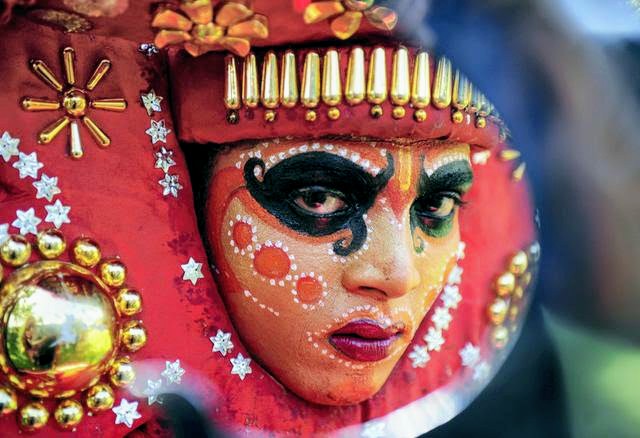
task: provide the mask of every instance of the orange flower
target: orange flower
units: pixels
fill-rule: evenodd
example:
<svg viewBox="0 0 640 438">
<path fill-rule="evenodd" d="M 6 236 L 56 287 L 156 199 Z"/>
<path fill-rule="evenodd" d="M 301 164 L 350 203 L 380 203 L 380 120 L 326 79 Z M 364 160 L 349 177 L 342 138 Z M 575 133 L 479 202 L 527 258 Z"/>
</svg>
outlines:
<svg viewBox="0 0 640 438">
<path fill-rule="evenodd" d="M 397 14 L 392 10 L 388 8 L 380 6 L 375 6 L 375 0 L 343 0 L 337 1 L 316 1 L 308 5 L 305 10 L 303 17 L 306 24 L 313 24 L 324 20 L 331 19 L 331 28 L 335 36 L 344 40 L 350 37 L 359 29 L 363 14 L 371 24 L 377 28 L 388 31 L 393 29 L 396 25 L 398 20 Z"/>
<path fill-rule="evenodd" d="M 250 38 L 268 38 L 268 25 L 266 16 L 254 13 L 252 9 L 244 3 L 239 1 L 229 1 L 221 3 L 214 7 L 211 0 L 183 0 L 178 11 L 164 8 L 155 15 L 151 27 L 159 28 L 154 41 L 157 48 L 162 48 L 168 45 L 183 44 L 186 51 L 193 56 L 197 56 L 220 47 L 224 48 L 240 56 L 246 56 L 250 50 Z"/>
</svg>

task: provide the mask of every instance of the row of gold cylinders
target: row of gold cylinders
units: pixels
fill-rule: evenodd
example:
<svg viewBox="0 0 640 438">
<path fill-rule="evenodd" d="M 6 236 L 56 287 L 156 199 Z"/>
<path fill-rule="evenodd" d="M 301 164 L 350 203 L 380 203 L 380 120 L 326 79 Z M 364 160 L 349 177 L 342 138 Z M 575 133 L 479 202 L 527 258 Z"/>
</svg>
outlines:
<svg viewBox="0 0 640 438">
<path fill-rule="evenodd" d="M 365 49 L 355 46 L 349 53 L 345 82 L 343 87 L 340 53 L 335 49 L 326 50 L 322 62 L 319 52 L 311 51 L 305 54 L 301 79 L 299 85 L 296 55 L 293 51 L 286 51 L 282 56 L 279 69 L 278 57 L 272 50 L 264 56 L 260 78 L 255 54 L 250 53 L 243 61 L 240 83 L 235 56 L 230 55 L 225 58 L 225 83 L 224 104 L 233 116 L 228 120 L 235 124 L 238 120 L 237 110 L 242 107 L 255 108 L 261 105 L 265 108 L 265 121 L 275 121 L 275 109 L 279 107 L 292 108 L 301 103 L 307 110 L 306 121 L 314 121 L 317 116 L 317 109 L 321 102 L 328 106 L 327 115 L 332 121 L 340 118 L 340 110 L 336 107 L 344 101 L 350 105 L 357 105 L 366 102 L 372 105 L 370 114 L 376 118 L 383 115 L 381 104 L 389 100 L 394 106 L 392 116 L 398 120 L 406 115 L 405 105 L 409 105 L 415 110 L 414 117 L 419 123 L 427 119 L 426 109 L 430 104 L 439 109 L 453 107 L 452 118 L 455 123 L 462 123 L 464 119 L 463 110 L 476 115 L 476 126 L 486 127 L 486 117 L 494 113 L 493 105 L 458 70 L 453 70 L 450 60 L 445 57 L 438 58 L 432 82 L 430 55 L 426 52 L 416 52 L 411 63 L 411 54 L 406 47 L 401 46 L 393 51 L 390 85 L 388 80 L 387 51 L 384 47 L 372 48 L 367 69 Z"/>
</svg>

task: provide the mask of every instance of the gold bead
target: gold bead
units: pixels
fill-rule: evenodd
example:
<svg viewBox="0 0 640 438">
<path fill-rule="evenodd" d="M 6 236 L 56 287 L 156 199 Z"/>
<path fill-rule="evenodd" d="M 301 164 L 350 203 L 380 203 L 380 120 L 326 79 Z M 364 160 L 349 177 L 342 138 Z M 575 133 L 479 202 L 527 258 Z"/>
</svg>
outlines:
<svg viewBox="0 0 640 438">
<path fill-rule="evenodd" d="M 226 115 L 226 119 L 228 123 L 234 125 L 239 123 L 240 119 L 240 118 L 239 114 L 237 110 L 228 110 L 227 114 Z"/>
<path fill-rule="evenodd" d="M 487 123 L 485 118 L 483 117 L 477 117 L 476 120 L 476 127 L 482 129 L 486 127 Z"/>
<path fill-rule="evenodd" d="M 305 114 L 305 120 L 309 122 L 314 122 L 317 118 L 317 114 L 315 110 L 307 110 Z"/>
<path fill-rule="evenodd" d="M 274 122 L 276 118 L 276 112 L 273 110 L 266 110 L 264 113 L 264 120 L 269 123 Z"/>
<path fill-rule="evenodd" d="M 497 326 L 493 328 L 491 335 L 491 341 L 494 347 L 501 349 L 505 347 L 509 339 L 509 332 L 507 328 L 503 326 Z"/>
<path fill-rule="evenodd" d="M 335 107 L 330 107 L 327 113 L 328 118 L 332 120 L 338 120 L 341 114 L 339 109 Z"/>
<path fill-rule="evenodd" d="M 146 331 L 139 321 L 129 321 L 123 328 L 121 335 L 121 339 L 122 343 L 126 346 L 129 351 L 134 352 L 138 350 L 143 347 L 146 343 L 147 339 L 147 335 Z"/>
<path fill-rule="evenodd" d="M 31 246 L 26 238 L 20 235 L 10 235 L 0 247 L 0 257 L 5 264 L 14 267 L 18 267 L 28 262 L 32 251 Z"/>
<path fill-rule="evenodd" d="M 102 263 L 99 268 L 101 279 L 108 285 L 114 287 L 119 287 L 125 282 L 126 278 L 126 268 L 124 264 L 116 259 L 112 259 L 114 260 L 109 260 Z"/>
<path fill-rule="evenodd" d="M 379 105 L 374 105 L 373 107 L 372 105 L 370 112 L 371 116 L 375 118 L 379 118 L 382 117 L 383 113 L 383 108 Z"/>
<path fill-rule="evenodd" d="M 510 272 L 505 272 L 498 277 L 496 281 L 496 285 L 495 286 L 497 295 L 501 297 L 509 296 L 513 291 L 515 287 L 515 276 Z"/>
<path fill-rule="evenodd" d="M 118 309 L 122 314 L 127 316 L 131 316 L 138 313 L 142 310 L 142 299 L 140 294 L 136 291 L 128 288 L 124 288 L 119 291 L 116 300 L 116 304 Z"/>
<path fill-rule="evenodd" d="M 47 259 L 53 259 L 58 257 L 66 250 L 66 243 L 63 235 L 58 229 L 50 229 L 48 230 L 42 231 L 38 234 L 36 243 L 39 251 L 42 256 Z"/>
<path fill-rule="evenodd" d="M 488 308 L 488 315 L 491 323 L 495 325 L 499 325 L 503 323 L 507 315 L 508 310 L 509 306 L 505 300 L 501 298 L 496 298 L 490 305 Z"/>
<path fill-rule="evenodd" d="M 97 243 L 90 239 L 86 238 L 82 238 L 75 241 L 71 249 L 73 260 L 81 266 L 91 268 L 97 265 L 101 258 L 101 252 Z"/>
<path fill-rule="evenodd" d="M 394 119 L 401 119 L 405 117 L 406 113 L 406 111 L 404 107 L 400 106 L 395 106 L 392 111 L 392 115 Z"/>
<path fill-rule="evenodd" d="M 516 299 L 520 300 L 521 299 L 523 298 L 524 294 L 524 288 L 520 286 L 516 286 L 514 289 L 512 296 Z"/>
<path fill-rule="evenodd" d="M 421 123 L 427 120 L 427 114 L 426 110 L 422 109 L 419 109 L 414 112 L 414 120 L 417 122 Z"/>
<path fill-rule="evenodd" d="M 519 307 L 512 304 L 509 310 L 509 318 L 511 322 L 515 322 L 517 319 L 519 315 Z"/>
<path fill-rule="evenodd" d="M 86 402 L 87 406 L 90 410 L 95 412 L 99 411 L 103 411 L 111 409 L 114 403 L 114 393 L 110 386 L 105 384 L 100 383 L 92 387 L 87 391 Z"/>
<path fill-rule="evenodd" d="M 19 423 L 22 429 L 28 431 L 34 431 L 40 429 L 45 426 L 49 418 L 49 413 L 45 407 L 39 402 L 33 402 L 22 407 L 19 412 Z"/>
<path fill-rule="evenodd" d="M 528 266 L 528 259 L 527 254 L 523 251 L 518 251 L 512 258 L 509 265 L 509 269 L 513 274 L 518 275 L 522 275 L 526 270 Z"/>
<path fill-rule="evenodd" d="M 11 389 L 7 387 L 0 387 L 0 415 L 5 415 L 14 412 L 17 408 L 17 398 L 15 392 Z"/>
<path fill-rule="evenodd" d="M 452 113 L 452 120 L 455 124 L 459 124 L 463 122 L 464 120 L 464 116 L 463 112 L 457 110 Z"/>
<path fill-rule="evenodd" d="M 115 361 L 110 371 L 110 379 L 113 384 L 119 387 L 123 387 L 131 384 L 135 379 L 136 374 L 134 369 L 128 358 L 122 358 Z"/>
<path fill-rule="evenodd" d="M 63 400 L 57 407 L 54 413 L 54 417 L 59 425 L 63 428 L 71 428 L 79 424 L 82 419 L 84 414 L 83 409 L 81 404 L 75 400 Z"/>
</svg>

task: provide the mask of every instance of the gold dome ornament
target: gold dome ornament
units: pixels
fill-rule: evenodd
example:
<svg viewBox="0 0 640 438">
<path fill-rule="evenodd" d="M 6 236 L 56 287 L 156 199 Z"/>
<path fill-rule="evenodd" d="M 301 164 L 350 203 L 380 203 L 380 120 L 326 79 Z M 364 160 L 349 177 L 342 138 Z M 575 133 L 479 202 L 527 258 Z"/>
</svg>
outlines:
<svg viewBox="0 0 640 438">
<path fill-rule="evenodd" d="M 141 321 L 128 318 L 142 311 L 142 299 L 136 290 L 125 285 L 127 267 L 117 258 L 102 259 L 98 244 L 88 238 L 77 239 L 71 246 L 69 253 L 73 262 L 59 260 L 66 251 L 66 239 L 58 229 L 41 231 L 33 244 L 20 235 L 9 236 L 0 249 L 2 267 L 6 272 L 0 284 L 0 318 L 3 322 L 3 329 L 0 333 L 0 375 L 6 384 L 0 387 L 0 415 L 7 415 L 17 410 L 19 423 L 24 430 L 36 430 L 44 426 L 52 414 L 59 427 L 72 428 L 81 422 L 84 415 L 82 404 L 75 397 L 83 392 L 88 409 L 94 413 L 112 408 L 115 396 L 111 387 L 100 380 L 105 378 L 118 387 L 128 386 L 135 379 L 135 371 L 129 356 L 121 356 L 121 349 L 128 354 L 139 350 L 146 344 L 148 334 Z M 35 403 L 19 406 L 17 394 L 42 399 L 42 403 Z M 56 408 L 48 412 L 46 399 L 61 399 Z M 33 246 L 42 259 L 29 262 Z"/>
<path fill-rule="evenodd" d="M 161 48 L 171 45 L 182 45 L 187 52 L 195 57 L 221 47 L 243 57 L 248 55 L 251 46 L 251 39 L 262 39 L 267 38 L 269 34 L 267 18 L 263 15 L 255 13 L 250 7 L 239 1 L 223 1 L 214 6 L 211 0 L 181 0 L 178 10 L 170 9 L 169 5 L 163 6 L 155 15 L 150 26 L 158 29 L 154 42 L 157 47 Z"/>
<path fill-rule="evenodd" d="M 77 80 L 75 69 L 75 52 L 73 48 L 69 47 L 62 50 L 62 55 L 65 74 L 65 86 L 60 82 L 44 61 L 40 60 L 32 60 L 30 64 L 32 71 L 48 86 L 59 94 L 55 99 L 47 99 L 28 97 L 22 98 L 22 108 L 27 111 L 64 111 L 64 115 L 50 124 L 38 134 L 38 143 L 47 144 L 53 141 L 68 125 L 70 134 L 70 155 L 74 158 L 80 158 L 84 155 L 83 146 L 80 134 L 80 121 L 84 124 L 98 145 L 104 148 L 110 145 L 111 141 L 102 129 L 87 115 L 90 109 L 123 112 L 127 106 L 126 100 L 122 98 L 114 98 L 92 99 L 90 94 L 98 85 L 111 68 L 111 62 L 107 59 L 102 59 L 97 66 L 83 89 L 76 85 Z"/>
<path fill-rule="evenodd" d="M 359 30 L 363 16 L 367 19 L 370 24 L 379 29 L 389 31 L 394 29 L 397 24 L 398 20 L 397 14 L 389 8 L 375 5 L 375 0 L 352 0 L 330 1 L 319 0 L 321 1 L 314 1 L 306 7 L 303 14 L 303 18 L 306 24 L 314 24 L 326 20 L 331 20 L 330 26 L 333 33 L 337 38 L 345 40 L 349 38 Z"/>
</svg>

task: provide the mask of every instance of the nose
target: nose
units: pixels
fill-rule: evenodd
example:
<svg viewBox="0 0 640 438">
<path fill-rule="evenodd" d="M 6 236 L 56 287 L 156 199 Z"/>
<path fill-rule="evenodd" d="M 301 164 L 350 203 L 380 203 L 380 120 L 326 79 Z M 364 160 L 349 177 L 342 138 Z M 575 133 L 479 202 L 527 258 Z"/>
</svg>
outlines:
<svg viewBox="0 0 640 438">
<path fill-rule="evenodd" d="M 388 229 L 382 229 L 377 235 L 372 237 L 372 241 L 367 251 L 356 260 L 352 261 L 345 270 L 342 277 L 342 285 L 347 291 L 357 294 L 371 296 L 377 299 L 382 300 L 401 297 L 415 289 L 420 285 L 421 281 L 420 273 L 415 264 L 415 253 L 409 232 L 395 233 Z"/>
</svg>

